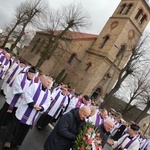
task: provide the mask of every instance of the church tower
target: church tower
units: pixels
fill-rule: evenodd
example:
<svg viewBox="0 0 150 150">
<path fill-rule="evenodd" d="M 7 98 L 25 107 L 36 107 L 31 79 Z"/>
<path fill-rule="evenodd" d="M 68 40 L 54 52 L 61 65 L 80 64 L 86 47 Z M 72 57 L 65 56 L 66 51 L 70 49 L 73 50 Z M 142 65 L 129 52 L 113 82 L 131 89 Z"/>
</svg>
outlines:
<svg viewBox="0 0 150 150">
<path fill-rule="evenodd" d="M 87 72 L 86 76 L 78 85 L 78 90 L 91 95 L 92 92 L 94 99 L 98 96 L 104 96 L 105 93 L 110 91 L 117 79 L 121 69 L 122 69 L 129 58 L 131 51 L 132 47 L 136 45 L 140 38 L 150 19 L 150 9 L 149 2 L 145 0 L 122 0 L 111 17 L 109 19 L 101 32 L 96 40 L 91 47 L 87 52 L 84 59 L 84 63 L 91 62 L 92 66 Z"/>
</svg>

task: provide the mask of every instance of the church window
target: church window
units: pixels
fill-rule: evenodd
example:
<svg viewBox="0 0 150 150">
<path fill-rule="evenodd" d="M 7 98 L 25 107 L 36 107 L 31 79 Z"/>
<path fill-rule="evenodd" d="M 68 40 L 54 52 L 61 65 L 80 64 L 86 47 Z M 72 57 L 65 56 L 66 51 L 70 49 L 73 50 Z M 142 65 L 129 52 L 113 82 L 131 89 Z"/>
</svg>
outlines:
<svg viewBox="0 0 150 150">
<path fill-rule="evenodd" d="M 86 71 L 88 71 L 91 66 L 92 66 L 92 62 L 89 62 L 86 64 L 87 66 L 85 70 Z"/>
<path fill-rule="evenodd" d="M 103 94 L 103 89 L 104 88 L 100 87 L 96 89 L 91 96 L 91 99 L 96 99 Z"/>
<path fill-rule="evenodd" d="M 140 20 L 139 23 L 139 24 L 143 24 L 143 22 L 147 19 L 147 15 L 145 13 Z"/>
<path fill-rule="evenodd" d="M 135 17 L 136 21 L 143 12 L 142 8 L 141 10 L 140 8 Z"/>
<path fill-rule="evenodd" d="M 134 4 L 129 4 L 125 13 L 126 14 L 128 14 L 131 9 L 133 5 Z"/>
<path fill-rule="evenodd" d="M 39 53 L 42 49 L 43 45 L 44 47 L 45 41 L 46 40 L 44 40 L 40 42 L 38 47 L 36 51 L 36 53 Z"/>
<path fill-rule="evenodd" d="M 31 52 L 33 52 L 36 48 L 41 39 L 39 37 L 34 43 L 33 48 L 32 46 Z"/>
<path fill-rule="evenodd" d="M 76 56 L 76 55 L 77 54 L 73 53 L 68 60 L 69 65 L 70 64 Z"/>
<path fill-rule="evenodd" d="M 118 52 L 116 56 L 117 57 L 121 56 L 122 54 L 122 57 L 125 52 L 127 47 L 126 44 L 122 44 L 121 47 Z"/>
<path fill-rule="evenodd" d="M 124 11 L 126 7 L 126 4 L 123 4 L 121 7 L 121 11 L 120 9 L 119 14 L 123 14 Z"/>
<path fill-rule="evenodd" d="M 109 39 L 111 37 L 109 35 L 105 35 L 107 36 L 103 37 L 103 43 L 102 43 L 100 48 L 103 48 Z"/>
</svg>

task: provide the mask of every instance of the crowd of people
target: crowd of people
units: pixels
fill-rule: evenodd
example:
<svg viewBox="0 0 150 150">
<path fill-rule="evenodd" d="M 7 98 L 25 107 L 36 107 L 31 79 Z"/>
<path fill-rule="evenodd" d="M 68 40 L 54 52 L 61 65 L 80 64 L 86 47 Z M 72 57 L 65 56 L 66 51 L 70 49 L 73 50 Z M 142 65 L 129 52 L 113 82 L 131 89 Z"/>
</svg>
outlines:
<svg viewBox="0 0 150 150">
<path fill-rule="evenodd" d="M 33 66 L 27 65 L 19 59 L 12 56 L 4 49 L 0 49 L 0 77 L 3 82 L 1 89 L 5 95 L 6 100 L 0 111 L 0 126 L 7 126 L 8 128 L 6 139 L 4 145 L 4 149 L 16 150 L 20 147 L 29 131 L 29 130 L 35 126 L 39 130 L 43 130 L 49 123 L 56 124 L 53 129 L 49 136 L 43 144 L 44 150 L 70 150 L 81 128 L 89 121 L 93 123 L 100 133 L 102 141 L 102 146 L 105 150 L 106 143 L 110 145 L 114 150 L 128 149 L 129 150 L 150 150 L 150 143 L 148 139 L 139 134 L 139 127 L 135 122 L 129 123 L 122 119 L 121 114 L 113 109 L 108 110 L 100 108 L 92 102 L 88 95 L 76 94 L 71 88 L 66 85 L 62 83 L 57 86 L 53 86 L 54 80 L 52 77 L 46 75 L 42 72 L 38 70 Z"/>
</svg>

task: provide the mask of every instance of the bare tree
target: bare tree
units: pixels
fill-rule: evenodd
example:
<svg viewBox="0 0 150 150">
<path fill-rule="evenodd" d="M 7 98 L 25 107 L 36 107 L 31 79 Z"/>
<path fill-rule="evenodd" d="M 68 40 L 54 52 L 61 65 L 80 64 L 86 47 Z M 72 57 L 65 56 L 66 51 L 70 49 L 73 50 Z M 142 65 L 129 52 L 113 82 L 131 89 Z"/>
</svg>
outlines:
<svg viewBox="0 0 150 150">
<path fill-rule="evenodd" d="M 39 59 L 37 64 L 36 65 L 37 68 L 40 68 L 44 62 L 46 60 L 50 59 L 50 58 L 54 53 L 56 49 L 61 42 L 59 41 L 68 41 L 70 40 L 67 36 L 69 30 L 75 31 L 79 31 L 80 28 L 86 27 L 88 23 L 87 22 L 88 17 L 86 12 L 84 12 L 83 7 L 82 9 L 81 5 L 70 4 L 70 5 L 61 8 L 60 10 L 56 11 L 52 10 L 48 15 L 47 17 L 43 18 L 45 20 L 39 22 L 45 22 L 41 24 L 39 23 L 40 26 L 44 28 L 41 30 L 43 30 L 47 31 L 48 35 L 48 41 L 47 45 L 40 53 L 40 59 Z"/>
<path fill-rule="evenodd" d="M 141 39 L 136 46 L 132 46 L 131 44 L 131 55 L 128 61 L 122 70 L 121 70 L 116 83 L 115 85 L 110 92 L 106 95 L 105 96 L 105 101 L 104 105 L 108 105 L 107 104 L 116 91 L 118 91 L 118 90 L 120 87 L 122 83 L 128 76 L 133 74 L 133 70 L 135 73 L 135 71 L 139 66 L 136 64 L 141 61 L 145 61 L 145 59 L 147 59 L 144 55 L 146 54 L 150 47 L 149 48 L 148 41 L 150 37 L 149 33 L 148 35 L 144 36 L 146 35 L 142 36 L 142 38 Z"/>
<path fill-rule="evenodd" d="M 137 115 L 137 117 L 134 121 L 138 123 L 143 119 L 149 110 L 150 108 L 150 95 L 149 90 L 146 90 L 144 94 L 141 96 L 141 100 L 138 101 L 139 108 L 140 107 L 142 106 L 140 105 L 145 105 L 145 108 L 144 109 L 138 117 Z"/>
<path fill-rule="evenodd" d="M 8 26 L 9 31 L 7 36 L 3 44 L 4 47 L 8 41 L 8 40 L 10 36 L 17 28 L 19 25 L 20 30 L 19 34 L 18 34 L 16 39 L 14 43 L 11 46 L 10 50 L 12 51 L 15 47 L 22 37 L 24 35 L 25 31 L 26 28 L 29 23 L 33 23 L 35 18 L 39 16 L 43 13 L 47 6 L 46 5 L 45 1 L 41 0 L 35 0 L 31 1 L 26 1 L 22 3 L 16 8 L 16 12 L 15 17 L 14 17 L 12 22 L 14 23 L 10 23 L 9 28 Z"/>
<path fill-rule="evenodd" d="M 131 78 L 129 83 L 128 90 L 130 89 L 130 97 L 128 102 L 125 107 L 122 111 L 123 116 L 125 114 L 134 107 L 136 107 L 137 103 L 138 105 L 137 101 L 139 100 L 142 101 L 141 98 L 146 95 L 143 94 L 145 94 L 145 90 L 146 92 L 149 88 L 150 79 L 149 78 L 150 73 L 149 69 L 147 72 L 147 66 L 146 69 L 142 70 L 140 68 L 139 72 L 136 72 L 134 76 L 134 77 Z M 132 105 L 130 104 L 133 102 L 136 101 L 136 104 Z"/>
</svg>

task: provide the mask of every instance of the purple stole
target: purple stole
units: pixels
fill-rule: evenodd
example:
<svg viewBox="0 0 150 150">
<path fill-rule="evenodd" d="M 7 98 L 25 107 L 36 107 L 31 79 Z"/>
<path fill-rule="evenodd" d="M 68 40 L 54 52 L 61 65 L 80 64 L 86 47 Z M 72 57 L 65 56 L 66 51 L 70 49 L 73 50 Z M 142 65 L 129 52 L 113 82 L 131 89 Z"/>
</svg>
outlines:
<svg viewBox="0 0 150 150">
<path fill-rule="evenodd" d="M 127 149 L 128 149 L 131 144 L 139 137 L 137 136 L 135 137 L 128 142 L 124 148 Z M 129 136 L 128 134 L 117 147 L 112 150 L 118 150 L 122 144 Z"/>
<path fill-rule="evenodd" d="M 35 77 L 34 79 L 34 83 L 39 83 L 40 80 L 39 77 Z"/>
<path fill-rule="evenodd" d="M 102 119 L 99 112 L 97 114 L 95 125 L 103 124 L 104 123 L 104 119 Z M 101 121 L 101 122 L 100 123 L 100 121 Z"/>
<path fill-rule="evenodd" d="M 98 112 L 96 116 L 96 120 L 95 125 L 99 125 L 100 119 L 100 113 Z"/>
<path fill-rule="evenodd" d="M 12 113 L 13 110 L 15 105 L 17 102 L 20 96 L 17 94 L 16 94 L 12 100 L 7 111 L 7 112 Z M 27 78 L 27 74 L 25 73 L 23 78 L 21 82 L 21 88 L 23 89 L 25 85 L 25 82 Z"/>
<path fill-rule="evenodd" d="M 5 57 L 4 54 L 2 57 L 1 55 L 0 62 L 3 62 Z"/>
<path fill-rule="evenodd" d="M 21 123 L 26 124 L 27 121 L 31 113 L 34 108 L 28 107 L 25 112 L 21 120 L 20 121 Z M 40 97 L 42 83 L 40 83 L 37 89 L 37 90 L 34 95 L 33 99 L 34 103 L 36 103 L 38 99 L 39 95 Z M 39 105 L 39 106 L 44 104 L 45 100 L 47 99 L 48 93 L 48 89 L 46 89 L 45 93 L 42 99 L 40 104 Z M 37 110 L 34 116 L 32 121 L 32 125 L 33 125 L 35 118 L 38 112 Z"/>
<path fill-rule="evenodd" d="M 144 145 L 143 143 L 142 147 L 139 148 L 142 150 L 146 147 L 148 143 L 147 144 L 147 140 L 145 140 Z"/>
<path fill-rule="evenodd" d="M 61 86 L 56 87 L 56 91 L 57 91 L 61 88 L 60 87 Z"/>
<path fill-rule="evenodd" d="M 5 59 L 5 55 L 1 56 L 0 60 L 1 64 L 5 61 L 4 65 L 6 65 L 10 62 L 9 61 L 8 59 Z"/>
<path fill-rule="evenodd" d="M 19 64 L 13 71 L 7 80 L 6 83 L 9 84 L 15 74 L 19 67 Z"/>
<path fill-rule="evenodd" d="M 79 98 L 77 103 L 76 104 L 75 108 L 79 108 L 81 106 L 82 102 L 82 98 Z"/>
<path fill-rule="evenodd" d="M 75 96 L 73 95 L 71 95 L 70 98 L 71 99 Z"/>
<path fill-rule="evenodd" d="M 58 99 L 60 95 L 60 92 L 62 91 L 59 91 L 54 99 L 54 101 L 53 99 L 49 107 L 46 111 L 45 113 L 48 114 L 51 109 Z"/>
<path fill-rule="evenodd" d="M 4 65 L 7 65 L 9 62 L 9 60 L 4 58 L 6 57 L 4 56 L 2 56 L 0 60 L 0 61 L 2 64 L 4 60 L 5 61 Z M 2 71 L 1 69 L 0 76 L 1 77 L 2 77 L 4 73 L 3 69 Z"/>
<path fill-rule="evenodd" d="M 66 96 L 64 96 L 61 102 L 59 107 L 56 111 L 53 117 L 54 118 L 55 118 L 62 107 L 61 104 L 65 102 L 66 98 Z"/>
</svg>

